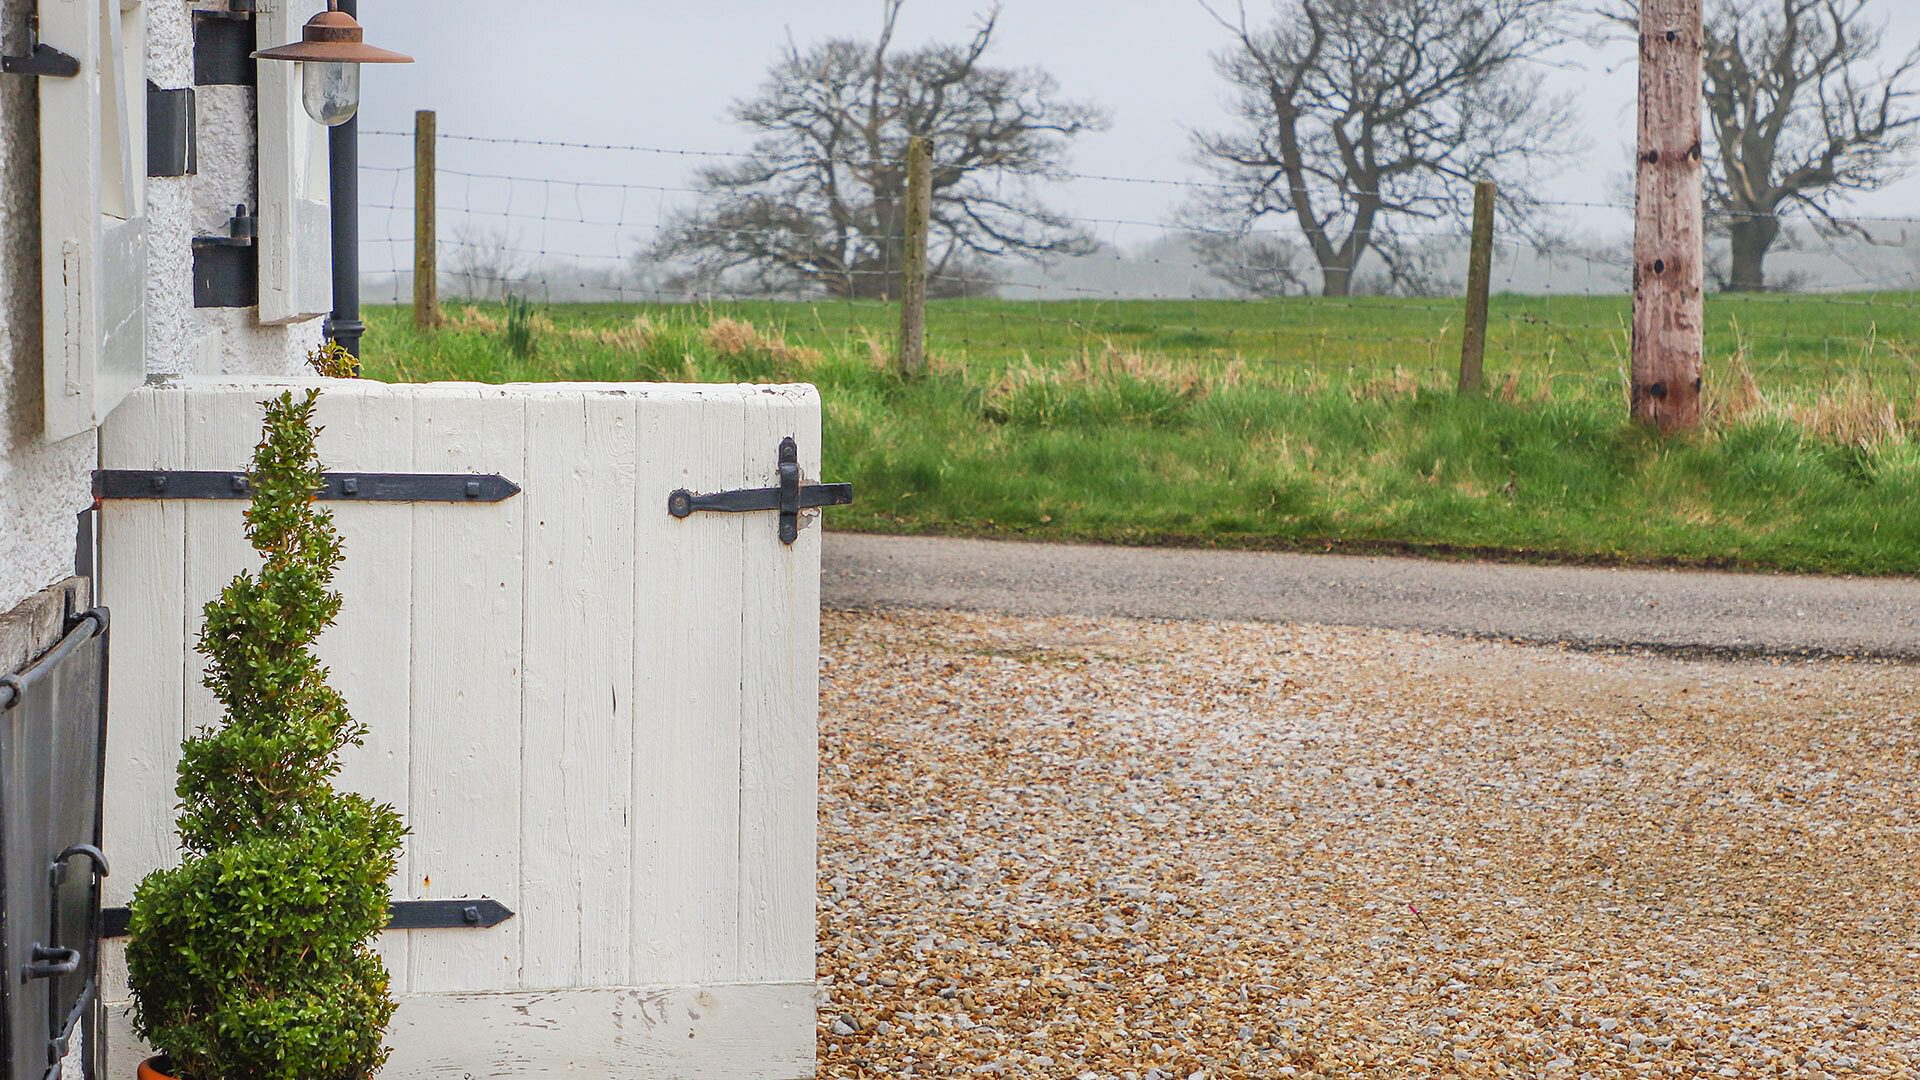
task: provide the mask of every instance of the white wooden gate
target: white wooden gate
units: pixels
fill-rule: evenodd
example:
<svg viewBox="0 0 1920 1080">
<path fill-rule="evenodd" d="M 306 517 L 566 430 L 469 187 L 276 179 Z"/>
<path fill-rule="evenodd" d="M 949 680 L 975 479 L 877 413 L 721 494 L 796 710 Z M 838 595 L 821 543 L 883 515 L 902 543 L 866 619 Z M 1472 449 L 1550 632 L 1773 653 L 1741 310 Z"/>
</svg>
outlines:
<svg viewBox="0 0 1920 1080">
<path fill-rule="evenodd" d="M 525 490 L 493 505 L 329 503 L 346 541 L 341 619 L 320 645 L 335 682 L 372 735 L 348 763 L 344 784 L 397 805 L 413 829 L 393 890 L 396 898 L 494 897 L 517 914 L 496 928 L 389 931 L 381 941 L 400 1001 L 385 1078 L 520 1077 L 569 1072 L 625 1077 L 792 1080 L 813 1075 L 814 874 L 819 528 L 809 521 L 792 547 L 780 543 L 774 514 L 668 516 L 668 493 L 771 486 L 781 439 L 796 438 L 806 476 L 819 475 L 819 401 L 811 387 L 420 385 L 328 382 L 319 408 L 322 460 L 330 471 L 500 473 Z M 115 612 L 105 838 L 113 864 L 106 904 L 125 904 L 144 872 L 177 859 L 171 830 L 174 772 L 181 736 L 218 718 L 193 650 L 202 604 L 252 559 L 236 501 L 112 500 L 102 507 L 102 593 Z M 301 381 L 183 381 L 139 390 L 103 429 L 103 469 L 241 470 L 258 436 L 261 400 Z M 137 1053 L 119 1009 L 111 1075 L 129 1076 Z M 110 948 L 107 999 L 124 1000 L 124 974 Z"/>
</svg>

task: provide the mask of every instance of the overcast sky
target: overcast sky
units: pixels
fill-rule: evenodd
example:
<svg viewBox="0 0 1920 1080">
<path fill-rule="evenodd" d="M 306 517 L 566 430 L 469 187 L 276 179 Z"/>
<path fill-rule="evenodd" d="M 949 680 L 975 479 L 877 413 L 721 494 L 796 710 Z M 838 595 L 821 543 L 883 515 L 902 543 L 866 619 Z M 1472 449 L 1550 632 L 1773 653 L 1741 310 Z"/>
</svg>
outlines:
<svg viewBox="0 0 1920 1080">
<path fill-rule="evenodd" d="M 415 108 L 436 109 L 442 133 L 634 144 L 691 150 L 738 151 L 752 138 L 727 116 L 730 101 L 753 90 L 789 35 L 803 44 L 838 35 L 872 36 L 879 0 L 570 0 L 566 3 L 481 0 L 360 0 L 370 42 L 415 54 L 417 65 L 370 70 L 362 122 L 371 129 L 410 129 Z M 1223 88 L 1209 57 L 1223 45 L 1223 32 L 1193 0 L 1005 0 L 994 59 L 1001 64 L 1044 66 L 1068 93 L 1103 104 L 1112 114 L 1112 128 L 1076 142 L 1070 167 L 1079 172 L 1173 179 L 1197 177 L 1188 131 L 1224 121 Z M 1579 94 L 1587 156 L 1543 194 L 1568 201 L 1611 201 L 1630 165 L 1635 77 L 1629 46 L 1567 48 L 1546 71 L 1552 87 Z M 659 155 L 563 154 L 447 145 L 441 163 L 450 168 L 665 186 L 684 185 L 698 160 Z M 1180 192 L 1164 187 L 1081 180 L 1052 194 L 1057 208 L 1081 217 L 1163 220 Z M 899 39 L 902 44 L 964 36 L 983 7 L 963 0 L 910 0 Z M 1903 51 L 1920 41 L 1920 2 L 1873 0 L 1877 18 L 1889 21 L 1888 52 Z M 1862 213 L 1920 216 L 1920 180 L 1908 180 L 1857 204 Z M 401 139 L 369 138 L 364 155 L 373 164 L 401 165 L 410 151 Z"/>
</svg>

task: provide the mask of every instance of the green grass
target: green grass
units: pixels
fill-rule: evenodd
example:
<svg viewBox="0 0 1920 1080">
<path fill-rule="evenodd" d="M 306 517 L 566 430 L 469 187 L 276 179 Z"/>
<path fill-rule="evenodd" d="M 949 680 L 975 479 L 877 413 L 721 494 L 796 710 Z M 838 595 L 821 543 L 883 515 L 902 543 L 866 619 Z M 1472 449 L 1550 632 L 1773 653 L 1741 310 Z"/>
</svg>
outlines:
<svg viewBox="0 0 1920 1080">
<path fill-rule="evenodd" d="M 934 354 L 985 376 L 1029 361 L 1052 364 L 1090 350 L 1162 354 L 1202 363 L 1242 363 L 1267 379 L 1285 381 L 1309 375 L 1354 375 L 1405 369 L 1437 380 L 1451 375 L 1457 365 L 1462 304 L 1457 299 L 1309 298 L 1272 301 L 936 301 L 929 307 L 928 336 Z M 1849 374 L 1864 374 L 1883 387 L 1920 388 L 1920 292 L 1716 297 L 1710 299 L 1706 339 L 1709 364 L 1739 356 L 1770 385 L 1827 386 Z M 1609 395 L 1619 383 L 1630 346 L 1630 304 L 1625 297 L 1497 295 L 1491 305 L 1488 365 L 1495 372 L 1518 371 L 1560 384 L 1602 384 Z M 818 302 L 736 301 L 697 305 L 629 304 L 556 305 L 545 309 L 567 326 L 613 326 L 643 314 L 670 321 L 731 318 L 776 330 L 794 345 L 834 353 L 865 354 L 875 342 L 889 349 L 898 319 L 897 307 L 875 301 Z M 501 304 L 481 307 L 501 318 Z"/>
<path fill-rule="evenodd" d="M 1497 300 L 1488 397 L 1461 399 L 1449 389 L 1458 347 L 1456 302 L 1393 300 L 1033 305 L 991 300 L 935 303 L 929 316 L 934 372 L 903 382 L 881 363 L 895 313 L 882 305 L 756 303 L 700 307 L 589 305 L 546 308 L 528 358 L 508 350 L 499 306 L 431 336 L 416 336 L 403 309 L 372 312 L 367 374 L 381 379 L 810 381 L 826 402 L 827 475 L 856 483 L 860 504 L 831 516 L 836 528 L 1142 543 L 1486 554 L 1507 557 L 1871 574 L 1920 573 L 1920 443 L 1908 436 L 1916 417 L 1916 297 L 1880 296 L 1717 300 L 1710 311 L 1710 392 L 1721 408 L 1704 433 L 1660 441 L 1624 418 L 1625 300 L 1506 297 Z M 704 329 L 723 316 L 747 320 L 779 333 L 736 341 Z M 644 313 L 652 330 L 630 329 Z"/>
</svg>

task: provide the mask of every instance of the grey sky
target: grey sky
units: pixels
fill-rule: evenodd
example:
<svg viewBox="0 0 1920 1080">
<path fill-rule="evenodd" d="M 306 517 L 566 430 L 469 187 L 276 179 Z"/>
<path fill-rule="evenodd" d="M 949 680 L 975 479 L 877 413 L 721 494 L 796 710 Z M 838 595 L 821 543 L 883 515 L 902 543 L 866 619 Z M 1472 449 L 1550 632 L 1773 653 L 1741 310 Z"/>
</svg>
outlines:
<svg viewBox="0 0 1920 1080">
<path fill-rule="evenodd" d="M 673 3 L 596 0 L 531 5 L 522 0 L 361 0 L 361 15 L 373 42 L 416 54 L 418 65 L 370 71 L 363 122 L 372 129 L 406 130 L 414 108 L 437 108 L 443 133 L 527 137 L 721 151 L 741 149 L 751 137 L 727 118 L 728 103 L 753 89 L 789 34 L 803 44 L 836 35 L 873 33 L 879 0 L 705 0 Z M 996 62 L 1047 67 L 1070 95 L 1096 101 L 1111 110 L 1112 128 L 1079 141 L 1070 166 L 1080 172 L 1169 179 L 1196 178 L 1187 131 L 1224 121 L 1223 88 L 1209 61 L 1224 35 L 1193 0 L 1005 0 Z M 1635 75 L 1629 46 L 1568 47 L 1547 72 L 1552 88 L 1577 93 L 1587 136 L 1586 158 L 1553 182 L 1545 195 L 1568 201 L 1611 201 L 1630 163 Z M 684 185 L 698 160 L 656 155 L 560 154 L 449 145 L 442 152 L 443 165 L 464 169 L 666 186 Z M 1180 197 L 1178 188 L 1081 181 L 1049 194 L 1056 207 L 1082 217 L 1163 220 Z M 985 5 L 958 0 L 909 0 L 900 41 L 962 37 Z M 1910 0 L 1873 0 L 1879 17 L 1890 21 L 1887 50 L 1895 53 L 1920 41 L 1920 5 Z M 1910 179 L 1856 204 L 1862 214 L 1920 216 L 1920 180 Z M 402 140 L 374 138 L 365 146 L 368 162 L 401 165 L 409 152 Z M 1591 212 L 1568 223 L 1607 229 Z"/>
</svg>

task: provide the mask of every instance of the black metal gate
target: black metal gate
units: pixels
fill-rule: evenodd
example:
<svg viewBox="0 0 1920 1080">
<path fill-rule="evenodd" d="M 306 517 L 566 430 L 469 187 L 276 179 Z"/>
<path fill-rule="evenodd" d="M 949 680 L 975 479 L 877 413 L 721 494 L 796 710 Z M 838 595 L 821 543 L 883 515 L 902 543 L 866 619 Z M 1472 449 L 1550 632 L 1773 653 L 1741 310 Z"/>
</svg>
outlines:
<svg viewBox="0 0 1920 1080">
<path fill-rule="evenodd" d="M 100 844 L 107 668 L 107 612 L 99 609 L 69 618 L 66 635 L 46 655 L 18 675 L 0 676 L 0 1058 L 6 1065 L 5 1080 L 93 1080 L 100 1043 L 97 980 L 101 877 L 108 872 Z"/>
</svg>

